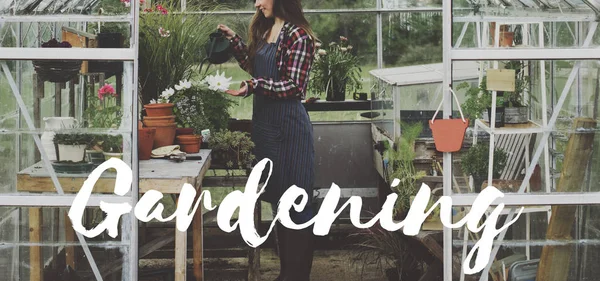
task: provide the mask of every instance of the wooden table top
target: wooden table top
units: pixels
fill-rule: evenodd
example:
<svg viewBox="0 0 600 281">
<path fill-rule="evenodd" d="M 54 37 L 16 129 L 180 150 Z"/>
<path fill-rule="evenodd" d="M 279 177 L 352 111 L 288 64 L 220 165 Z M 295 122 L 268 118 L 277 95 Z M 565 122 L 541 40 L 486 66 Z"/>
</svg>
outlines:
<svg viewBox="0 0 600 281">
<path fill-rule="evenodd" d="M 165 159 L 161 159 L 139 160 L 139 166 L 140 192 L 145 192 L 151 189 L 157 190 L 166 193 L 178 193 L 183 183 L 196 184 L 195 180 L 201 179 L 210 166 L 210 149 L 202 149 L 198 154 L 187 154 L 188 158 L 201 156 L 201 160 L 186 160 L 182 162 L 177 162 Z M 17 191 L 42 192 L 55 192 L 56 190 L 48 172 L 41 161 L 17 173 Z M 90 173 L 73 174 L 57 173 L 56 175 L 64 191 L 68 193 L 77 192 Z M 102 193 L 112 193 L 114 186 L 114 182 L 117 172 L 105 171 L 95 185 L 94 191 Z"/>
</svg>

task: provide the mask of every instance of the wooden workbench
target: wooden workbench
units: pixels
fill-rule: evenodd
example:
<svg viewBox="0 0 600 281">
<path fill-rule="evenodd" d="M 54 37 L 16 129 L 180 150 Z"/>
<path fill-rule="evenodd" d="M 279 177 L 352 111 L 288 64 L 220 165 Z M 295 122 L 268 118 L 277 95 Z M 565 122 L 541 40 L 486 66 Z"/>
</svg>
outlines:
<svg viewBox="0 0 600 281">
<path fill-rule="evenodd" d="M 197 154 L 192 154 L 187 156 L 201 156 L 202 160 L 189 160 L 179 163 L 163 159 L 139 160 L 139 192 L 142 194 L 150 190 L 156 190 L 166 194 L 179 194 L 184 183 L 189 183 L 195 187 L 199 196 L 201 190 L 202 180 L 210 165 L 211 159 L 210 150 L 204 149 Z M 52 192 L 56 191 L 47 169 L 40 162 L 25 169 L 17 174 L 17 192 Z M 199 209 L 195 214 L 192 225 L 193 233 L 194 273 L 197 281 L 203 280 L 202 253 L 202 214 Z M 186 280 L 187 232 L 181 232 L 175 229 L 175 281 L 182 281 Z M 65 193 L 77 193 L 87 178 L 88 174 L 56 174 Z M 30 242 L 39 243 L 42 236 L 41 232 L 42 228 L 41 208 L 33 206 L 30 210 Z M 30 250 L 31 280 L 38 280 L 42 273 L 42 259 L 40 246 L 32 246 Z M 113 193 L 116 173 L 105 171 L 94 187 L 94 193 Z M 157 249 L 157 241 L 151 241 L 147 243 L 153 245 L 140 245 L 139 258 Z M 120 269 L 123 260 L 112 263 L 103 274 L 108 275 Z M 66 238 L 74 240 L 74 233 L 69 219 L 66 219 Z M 67 255 L 67 264 L 74 266 L 73 253 Z M 165 237 L 160 244 L 166 245 L 165 241 L 173 241 Z M 70 252 L 74 249 L 65 249 Z"/>
</svg>

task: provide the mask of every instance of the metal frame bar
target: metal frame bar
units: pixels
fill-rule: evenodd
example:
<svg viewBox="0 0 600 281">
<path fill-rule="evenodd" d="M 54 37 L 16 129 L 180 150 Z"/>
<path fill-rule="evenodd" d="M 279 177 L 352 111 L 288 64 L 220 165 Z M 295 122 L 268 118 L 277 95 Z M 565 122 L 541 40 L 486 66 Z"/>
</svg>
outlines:
<svg viewBox="0 0 600 281">
<path fill-rule="evenodd" d="M 30 207 L 70 207 L 75 199 L 76 195 L 72 195 L 68 194 L 64 195 L 31 195 L 9 194 L 3 194 L 0 198 L 0 206 Z M 130 197 L 126 197 L 113 195 L 91 195 L 86 206 L 94 207 L 98 207 L 101 201 L 116 203 L 131 203 Z"/>
<path fill-rule="evenodd" d="M 0 48 L 0 60 L 30 60 L 53 59 L 60 58 L 66 60 L 99 60 L 132 61 L 135 57 L 135 52 L 133 49 L 119 48 L 104 48 L 100 49 L 96 48 L 53 48 L 51 52 L 44 48 Z"/>
<path fill-rule="evenodd" d="M 109 16 L 102 16 L 70 15 L 58 14 L 56 15 L 30 15 L 8 16 L 0 16 L 0 22 L 21 22 L 19 23 L 28 22 L 127 22 L 131 23 L 132 19 L 129 15 Z"/>
<path fill-rule="evenodd" d="M 452 1 L 443 1 L 442 5 L 443 29 L 443 68 L 444 68 L 442 85 L 443 89 L 442 94 L 444 99 L 443 106 L 443 118 L 447 120 L 452 113 L 452 95 L 450 91 L 452 83 L 452 58 L 451 54 L 452 50 Z M 452 230 L 444 226 L 443 231 L 443 280 L 448 281 L 452 281 Z M 444 171 L 443 182 L 443 196 L 450 196 L 452 192 L 451 188 L 452 184 L 452 153 L 443 153 L 443 167 Z"/>
<path fill-rule="evenodd" d="M 503 204 L 508 207 L 536 206 L 561 205 L 600 205 L 600 192 L 588 192 L 562 193 L 557 192 L 553 193 L 532 193 L 528 194 L 520 193 L 505 193 L 503 197 L 493 202 L 490 206 L 496 206 L 500 204 Z M 478 194 L 459 194 L 451 196 L 453 206 L 472 206 L 477 198 Z"/>
<path fill-rule="evenodd" d="M 456 50 L 452 50 L 451 55 L 454 61 L 501 60 L 600 60 L 600 47 L 583 47 L 581 48 L 567 48 L 555 49 L 533 48 L 524 49 L 494 48 L 486 48 L 480 49 L 472 48 Z"/>
</svg>

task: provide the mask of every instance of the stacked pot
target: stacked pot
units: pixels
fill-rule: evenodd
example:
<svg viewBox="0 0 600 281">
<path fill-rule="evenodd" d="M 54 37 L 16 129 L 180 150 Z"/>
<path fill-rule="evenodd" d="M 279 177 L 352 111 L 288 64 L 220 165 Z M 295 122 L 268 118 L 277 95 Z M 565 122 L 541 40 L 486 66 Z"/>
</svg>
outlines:
<svg viewBox="0 0 600 281">
<path fill-rule="evenodd" d="M 154 128 L 155 131 L 152 149 L 153 149 L 174 144 L 176 128 L 175 117 L 173 110 L 174 103 L 156 103 L 154 104 L 150 104 L 144 105 L 147 116 L 144 116 L 143 123 L 146 128 Z"/>
</svg>

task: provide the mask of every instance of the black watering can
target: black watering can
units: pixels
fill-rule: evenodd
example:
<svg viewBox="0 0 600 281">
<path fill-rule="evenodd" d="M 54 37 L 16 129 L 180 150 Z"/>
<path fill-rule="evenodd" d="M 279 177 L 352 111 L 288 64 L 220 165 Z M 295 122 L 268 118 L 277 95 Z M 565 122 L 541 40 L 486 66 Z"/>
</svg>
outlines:
<svg viewBox="0 0 600 281">
<path fill-rule="evenodd" d="M 221 64 L 227 62 L 231 57 L 231 51 L 230 44 L 229 40 L 225 37 L 223 33 L 217 30 L 217 32 L 211 33 L 209 36 L 209 41 L 205 46 L 207 57 L 201 62 L 199 70 L 202 71 L 203 66 L 206 61 L 210 63 L 206 70 L 207 71 L 211 64 Z"/>
<path fill-rule="evenodd" d="M 207 60 L 212 64 L 221 64 L 227 61 L 231 58 L 230 44 L 229 40 L 225 37 L 223 33 L 219 31 L 209 34 L 209 41 L 206 46 Z"/>
</svg>

